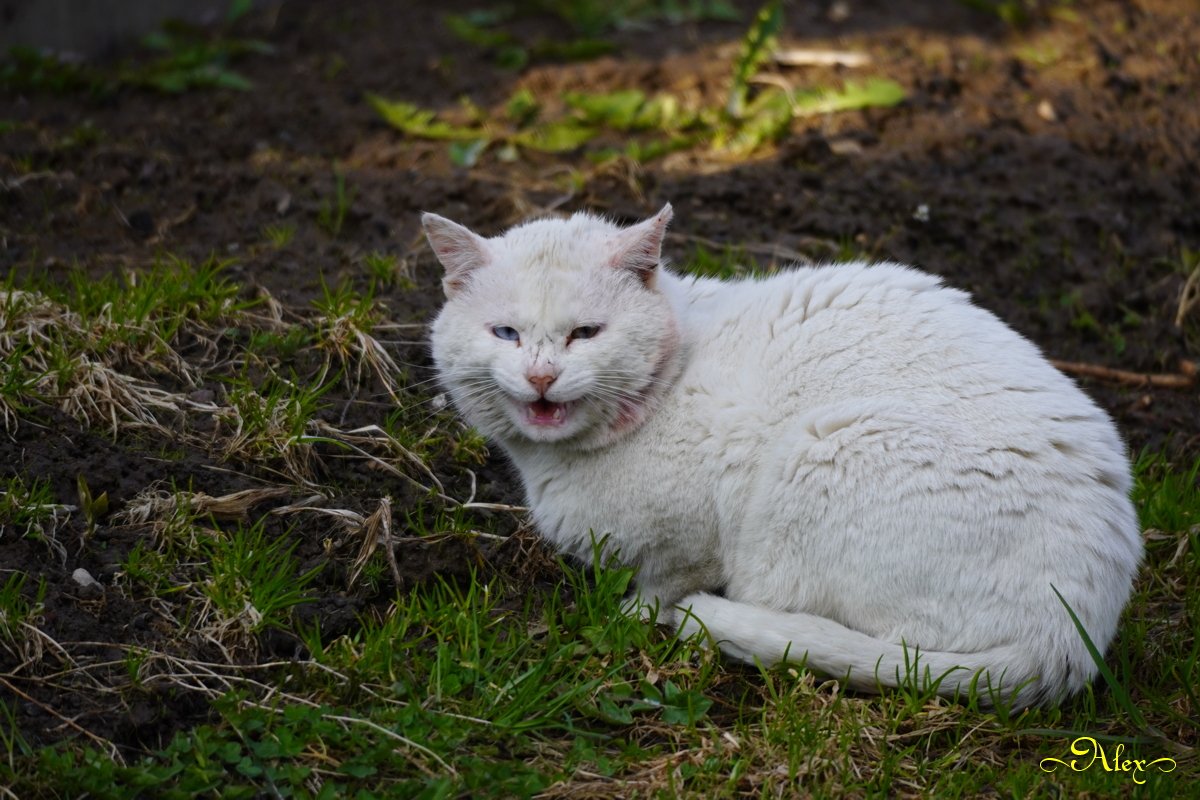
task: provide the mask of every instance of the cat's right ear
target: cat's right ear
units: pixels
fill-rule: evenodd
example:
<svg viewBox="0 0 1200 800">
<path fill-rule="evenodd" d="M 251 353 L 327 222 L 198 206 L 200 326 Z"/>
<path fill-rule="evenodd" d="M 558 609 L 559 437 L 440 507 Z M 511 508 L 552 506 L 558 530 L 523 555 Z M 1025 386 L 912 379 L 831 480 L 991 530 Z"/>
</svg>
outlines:
<svg viewBox="0 0 1200 800">
<path fill-rule="evenodd" d="M 422 216 L 422 224 L 429 243 L 446 272 L 443 281 L 444 292 L 448 298 L 464 288 L 471 272 L 486 265 L 491 258 L 487 241 L 464 226 L 433 213 L 425 212 Z"/>
</svg>

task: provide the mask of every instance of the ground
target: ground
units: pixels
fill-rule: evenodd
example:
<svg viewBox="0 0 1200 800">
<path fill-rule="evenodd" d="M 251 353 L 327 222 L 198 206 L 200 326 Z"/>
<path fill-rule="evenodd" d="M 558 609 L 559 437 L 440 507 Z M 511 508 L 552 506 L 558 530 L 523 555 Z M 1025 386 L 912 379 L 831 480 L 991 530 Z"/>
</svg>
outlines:
<svg viewBox="0 0 1200 800">
<path fill-rule="evenodd" d="M 870 55 L 865 67 L 761 65 L 751 93 L 784 83 L 796 90 L 879 76 L 904 87 L 902 103 L 798 118 L 764 146 L 737 155 L 701 143 L 651 158 L 596 157 L 601 145 L 623 146 L 625 134 L 609 129 L 580 147 L 545 153 L 501 141 L 510 99 L 527 89 L 547 119 L 564 112 L 565 93 L 638 89 L 696 107 L 724 107 L 733 65 L 758 4 L 736 3 L 736 20 L 628 18 L 597 33 L 612 49 L 580 62 L 532 56 L 519 70 L 506 65 L 503 44 L 466 43 L 446 21 L 488 3 L 293 2 L 264 7 L 203 35 L 267 42 L 272 52 L 244 52 L 230 65 L 253 84 L 248 90 L 200 88 L 170 94 L 131 84 L 53 87 L 11 77 L 0 93 L 0 271 L 13 287 L 61 287 L 60 306 L 80 313 L 80 331 L 105 319 L 101 306 L 85 311 L 83 284 L 219 260 L 234 303 L 255 303 L 243 316 L 191 313 L 166 345 L 196 369 L 169 366 L 153 341 L 136 342 L 115 367 L 192 402 L 140 423 L 113 410 L 91 413 L 50 391 L 16 408 L 0 438 L 0 475 L 48 485 L 52 504 L 76 507 L 40 537 L 20 534 L 15 517 L 0 537 L 0 581 L 26 574 L 25 598 L 44 580 L 39 649 L 63 642 L 99 685 L 112 687 L 133 644 L 191 662 L 252 664 L 305 656 L 304 626 L 319 625 L 324 642 L 356 630 L 363 615 L 381 614 L 396 591 L 496 574 L 525 589 L 554 587 L 560 570 L 522 522 L 520 491 L 510 470 L 439 407 L 422 326 L 441 303 L 440 270 L 420 235 L 419 211 L 434 211 L 490 235 L 533 216 L 591 208 L 626 222 L 645 217 L 669 200 L 676 210 L 665 253 L 676 266 L 733 256 L 758 269 L 859 258 L 906 262 L 944 277 L 1040 346 L 1113 416 L 1132 453 L 1153 452 L 1185 467 L 1200 456 L 1200 397 L 1193 364 L 1200 353 L 1200 307 L 1189 305 L 1185 285 L 1200 267 L 1200 56 L 1200 16 L 1187 0 L 1067 3 L 811 3 L 786 5 L 779 48 L 853 51 Z M 246 636 L 180 637 L 178 609 L 131 576 L 130 553 L 164 550 L 163 518 L 134 516 L 152 489 L 220 495 L 284 487 L 255 500 L 271 510 L 320 494 L 320 507 L 358 514 L 359 528 L 301 511 L 262 518 L 270 536 L 291 536 L 298 572 L 314 571 L 288 625 L 248 627 Z M 127 757 L 164 747 L 177 732 L 217 719 L 212 693 L 171 689 L 138 697 L 20 671 L 31 651 L 15 645 L 0 652 L 14 727 L 33 748 L 73 739 L 111 743 Z M 330 427 L 303 432 L 344 442 L 275 440 L 278 453 L 233 448 L 233 388 L 335 375 L 309 415 Z M 445 139 L 405 135 L 387 124 L 369 100 L 374 96 L 426 108 L 457 125 L 489 125 L 496 142 L 469 158 Z M 358 326 L 381 344 L 398 385 L 363 364 L 363 339 L 337 339 L 337 286 L 374 309 Z M 493 27 L 520 42 L 565 42 L 580 34 L 561 16 L 541 11 Z M 355 538 L 390 496 L 400 559 L 391 565 Z M 150 58 L 132 42 L 96 62 L 109 75 L 146 66 Z M 212 524 L 249 524 L 260 516 L 238 508 Z M 287 345 L 288 326 L 302 328 L 305 346 Z M 101 584 L 85 588 L 72 575 L 80 568 Z M 274 335 L 260 359 L 248 342 Z M 425 422 L 439 434 L 399 436 Z M 467 498 L 493 507 L 453 510 Z M 361 580 L 359 555 L 375 564 Z M 282 455 L 303 448 L 298 467 Z M 87 506 L 107 492 L 107 507 Z"/>
</svg>

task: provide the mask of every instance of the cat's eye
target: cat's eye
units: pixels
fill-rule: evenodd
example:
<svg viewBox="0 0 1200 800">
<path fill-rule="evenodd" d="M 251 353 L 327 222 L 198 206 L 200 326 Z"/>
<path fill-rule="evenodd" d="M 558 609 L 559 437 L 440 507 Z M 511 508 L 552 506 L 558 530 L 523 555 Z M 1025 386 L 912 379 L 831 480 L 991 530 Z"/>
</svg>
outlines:
<svg viewBox="0 0 1200 800">
<path fill-rule="evenodd" d="M 507 341 L 519 341 L 519 332 L 514 328 L 507 326 L 494 326 L 491 330 L 496 337 Z"/>
<path fill-rule="evenodd" d="M 601 330 L 601 326 L 597 325 L 586 325 L 574 328 L 568 337 L 568 343 L 578 339 L 590 339 L 597 335 Z"/>
</svg>

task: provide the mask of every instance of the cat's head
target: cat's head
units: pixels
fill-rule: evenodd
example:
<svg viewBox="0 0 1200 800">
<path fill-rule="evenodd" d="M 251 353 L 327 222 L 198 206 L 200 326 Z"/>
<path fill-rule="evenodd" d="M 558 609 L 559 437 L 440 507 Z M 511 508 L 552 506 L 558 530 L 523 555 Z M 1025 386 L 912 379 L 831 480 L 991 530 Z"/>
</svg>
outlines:
<svg viewBox="0 0 1200 800">
<path fill-rule="evenodd" d="M 547 219 L 521 225 L 496 238 L 485 238 L 452 221 L 427 212 L 422 219 L 429 242 L 444 267 L 446 303 L 432 326 L 433 355 L 441 380 L 468 421 L 486 435 L 501 442 L 561 442 L 592 448 L 612 441 L 641 423 L 654 407 L 678 360 L 679 334 L 672 308 L 659 288 L 661 245 L 672 211 L 669 203 L 656 215 L 636 225 L 624 228 L 583 212 L 565 220 Z"/>
</svg>

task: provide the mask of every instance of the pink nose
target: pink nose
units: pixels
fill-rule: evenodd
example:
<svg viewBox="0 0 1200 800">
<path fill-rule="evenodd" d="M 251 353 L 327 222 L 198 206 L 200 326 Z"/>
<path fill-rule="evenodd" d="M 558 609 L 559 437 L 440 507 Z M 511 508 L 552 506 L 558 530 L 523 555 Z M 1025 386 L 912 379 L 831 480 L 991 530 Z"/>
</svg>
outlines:
<svg viewBox="0 0 1200 800">
<path fill-rule="evenodd" d="M 544 396 L 552 383 L 556 380 L 556 376 L 552 375 L 543 374 L 541 375 L 527 375 L 527 379 L 538 391 L 540 395 Z"/>
</svg>

